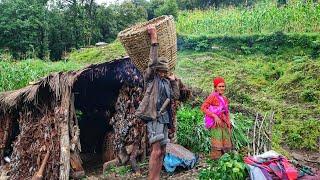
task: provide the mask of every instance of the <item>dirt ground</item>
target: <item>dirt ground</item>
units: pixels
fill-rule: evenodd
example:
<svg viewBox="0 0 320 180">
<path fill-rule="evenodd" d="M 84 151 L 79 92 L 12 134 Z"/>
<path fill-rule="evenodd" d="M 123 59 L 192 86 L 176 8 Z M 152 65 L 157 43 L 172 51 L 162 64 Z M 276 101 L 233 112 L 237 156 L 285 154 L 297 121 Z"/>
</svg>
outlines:
<svg viewBox="0 0 320 180">
<path fill-rule="evenodd" d="M 129 166 L 116 167 L 115 170 L 103 173 L 102 170 L 102 162 L 99 160 L 96 161 L 94 160 L 85 167 L 87 172 L 87 176 L 82 179 L 89 180 L 129 180 L 133 179 L 137 180 L 142 179 L 147 179 L 148 171 L 148 161 L 140 163 L 141 173 L 140 177 L 131 172 Z M 313 172 L 317 174 L 316 176 L 303 177 L 301 180 L 320 180 L 320 152 L 314 152 L 299 150 L 295 150 L 285 149 L 290 153 L 291 157 L 288 159 L 294 159 L 301 164 L 308 166 L 312 168 Z M 176 180 L 189 180 L 198 179 L 198 175 L 201 170 L 207 166 L 206 159 L 204 156 L 201 156 L 198 163 L 194 168 L 189 170 L 185 169 L 179 168 L 172 174 L 166 173 L 164 169 L 162 170 L 161 175 L 161 179 Z M 0 171 L 0 180 L 6 180 L 9 178 L 3 168 Z"/>
<path fill-rule="evenodd" d="M 141 175 L 137 175 L 130 171 L 128 167 L 124 167 L 130 172 L 123 173 L 109 172 L 102 174 L 102 170 L 95 171 L 91 172 L 89 172 L 86 178 L 86 179 L 91 180 L 108 180 L 129 180 L 133 179 L 138 180 L 143 179 L 147 179 L 148 173 L 148 163 L 147 161 L 145 162 L 140 164 L 141 171 Z M 205 158 L 201 157 L 203 158 L 199 158 L 199 162 L 197 164 L 193 169 L 189 169 L 177 168 L 175 172 L 171 174 L 165 172 L 165 169 L 162 170 L 161 175 L 161 179 L 166 179 L 170 180 L 173 179 L 182 180 L 186 180 L 197 179 L 199 171 L 204 168 L 206 167 L 206 165 Z"/>
<path fill-rule="evenodd" d="M 320 152 L 314 152 L 299 150 L 294 150 L 286 149 L 293 156 L 289 159 L 295 159 L 300 164 L 308 166 L 312 168 L 313 172 L 317 174 L 316 176 L 302 178 L 301 180 L 307 179 L 316 180 L 320 180 Z M 91 180 L 100 180 L 100 179 L 104 180 L 108 179 L 109 180 L 120 180 L 126 179 L 124 180 L 135 179 L 137 180 L 142 179 L 147 179 L 148 171 L 148 166 L 147 162 L 140 164 L 142 175 L 138 176 L 131 172 L 123 173 L 110 172 L 108 173 L 102 174 L 102 170 L 95 171 L 88 173 L 86 179 Z M 207 166 L 206 162 L 205 157 L 202 156 L 197 164 L 194 168 L 189 170 L 185 169 L 178 169 L 172 174 L 167 174 L 163 168 L 161 175 L 161 179 L 165 179 L 172 180 L 170 179 L 185 180 L 189 180 L 198 179 L 198 175 L 201 170 Z"/>
</svg>

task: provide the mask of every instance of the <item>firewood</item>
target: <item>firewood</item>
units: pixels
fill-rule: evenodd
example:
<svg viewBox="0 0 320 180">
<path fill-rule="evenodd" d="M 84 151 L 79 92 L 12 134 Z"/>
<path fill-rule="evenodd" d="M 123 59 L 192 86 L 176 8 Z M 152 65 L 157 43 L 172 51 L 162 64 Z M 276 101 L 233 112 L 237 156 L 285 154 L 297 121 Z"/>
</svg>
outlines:
<svg viewBox="0 0 320 180">
<path fill-rule="evenodd" d="M 71 152 L 70 155 L 71 174 L 71 177 L 74 179 L 80 179 L 85 176 L 85 174 L 84 170 L 82 166 L 82 162 L 80 157 L 78 153 L 76 152 Z"/>
<path fill-rule="evenodd" d="M 41 180 L 43 178 L 44 170 L 48 160 L 50 153 L 49 149 L 48 149 L 44 158 L 39 169 L 36 173 L 32 178 L 32 180 Z"/>
</svg>

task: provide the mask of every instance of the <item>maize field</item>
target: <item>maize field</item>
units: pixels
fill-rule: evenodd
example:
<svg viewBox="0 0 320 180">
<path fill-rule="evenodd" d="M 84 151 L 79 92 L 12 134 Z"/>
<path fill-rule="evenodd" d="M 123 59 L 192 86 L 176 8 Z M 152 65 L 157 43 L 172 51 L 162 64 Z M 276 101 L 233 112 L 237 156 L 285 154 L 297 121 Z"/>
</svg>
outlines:
<svg viewBox="0 0 320 180">
<path fill-rule="evenodd" d="M 186 34 L 207 35 L 211 34 L 218 35 L 240 35 L 244 34 L 248 35 L 253 34 L 265 34 L 277 32 L 292 33 L 299 33 L 320 32 L 320 4 L 311 2 L 294 1 L 284 6 L 278 7 L 276 3 L 269 2 L 265 3 L 259 3 L 252 7 L 229 7 L 217 9 L 187 11 L 181 11 L 178 16 L 177 25 L 177 30 L 179 34 Z"/>
</svg>

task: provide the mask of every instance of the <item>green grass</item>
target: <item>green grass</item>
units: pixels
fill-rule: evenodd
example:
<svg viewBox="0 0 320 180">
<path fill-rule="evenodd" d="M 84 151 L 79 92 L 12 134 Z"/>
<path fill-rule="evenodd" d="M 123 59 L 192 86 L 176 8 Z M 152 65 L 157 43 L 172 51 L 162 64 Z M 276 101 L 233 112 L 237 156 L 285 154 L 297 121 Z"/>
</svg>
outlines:
<svg viewBox="0 0 320 180">
<path fill-rule="evenodd" d="M 263 3 L 259 3 L 252 7 L 245 8 L 241 7 L 229 7 L 217 9 L 212 9 L 204 11 L 200 10 L 188 11 L 183 11 L 179 13 L 177 21 L 177 30 L 179 34 L 184 34 L 207 35 L 213 34 L 218 35 L 229 35 L 254 34 L 279 32 L 279 31 L 287 33 L 318 32 L 320 31 L 320 5 L 311 1 L 306 2 L 300 1 L 290 1 L 286 6 L 278 7 L 276 3 L 271 2 Z"/>
<path fill-rule="evenodd" d="M 123 47 L 120 42 L 117 40 L 112 43 L 107 45 L 108 46 L 96 47 L 86 48 L 78 50 L 75 50 L 68 55 L 67 59 L 73 62 L 88 64 L 95 63 L 104 62 L 110 60 L 117 59 L 115 58 L 120 58 L 126 55 L 126 53 Z"/>
<path fill-rule="evenodd" d="M 125 52 L 119 41 L 114 42 L 104 47 L 96 47 L 77 50 L 69 54 L 65 61 L 57 61 L 57 62 L 38 60 L 40 59 L 30 59 L 19 61 L 15 61 L 5 57 L 6 56 L 1 56 L 0 63 L 0 92 L 5 91 L 13 90 L 21 88 L 27 85 L 31 82 L 35 81 L 42 77 L 44 77 L 54 72 L 77 70 L 82 68 L 90 64 L 94 63 L 98 63 L 108 61 L 125 55 Z"/>
<path fill-rule="evenodd" d="M 80 69 L 83 65 L 71 62 L 65 62 L 61 61 L 57 62 L 48 62 L 40 60 L 34 59 L 29 59 L 27 60 L 10 62 L 4 61 L 0 61 L 0 92 L 5 91 L 17 89 L 21 88 L 29 84 L 29 82 L 35 81 L 42 77 L 54 72 L 66 71 Z"/>
<path fill-rule="evenodd" d="M 187 35 L 179 34 L 178 39 L 178 44 L 179 50 L 207 51 L 222 50 L 231 52 L 229 56 L 240 54 L 245 55 L 255 54 L 276 55 L 276 58 L 286 58 L 286 59 L 302 61 L 304 57 L 300 56 L 308 56 L 314 59 L 318 58 L 320 55 L 320 38 L 319 33 L 289 33 L 275 32 L 277 33 L 265 34 L 243 35 Z"/>
<path fill-rule="evenodd" d="M 128 166 L 120 166 L 116 167 L 114 166 L 112 167 L 111 167 L 107 170 L 104 172 L 103 171 L 104 176 L 108 176 L 110 174 L 114 173 L 120 176 L 124 176 L 130 172 L 131 172 L 131 168 Z"/>
<path fill-rule="evenodd" d="M 242 156 L 236 152 L 230 152 L 223 155 L 222 155 L 220 159 L 215 161 L 209 160 L 208 162 L 207 160 L 208 166 L 203 169 L 200 170 L 199 175 L 199 179 L 202 180 L 214 179 L 227 180 L 232 180 L 245 179 L 249 176 L 247 170 L 246 165 L 243 160 L 243 156 Z"/>
<path fill-rule="evenodd" d="M 204 128 L 204 124 L 203 119 L 204 115 L 201 111 L 199 106 L 193 107 L 189 105 L 181 106 L 177 112 L 177 119 L 178 123 L 177 132 L 177 140 L 179 144 L 192 150 L 192 152 L 199 153 L 204 153 L 208 154 L 211 149 L 211 135 L 210 131 Z M 247 145 L 251 138 L 247 136 L 247 131 L 253 128 L 253 117 L 250 118 L 245 116 L 240 113 L 233 113 L 229 115 L 231 120 L 234 126 L 232 130 L 232 139 L 233 145 L 236 150 L 240 151 L 247 148 Z"/>
</svg>

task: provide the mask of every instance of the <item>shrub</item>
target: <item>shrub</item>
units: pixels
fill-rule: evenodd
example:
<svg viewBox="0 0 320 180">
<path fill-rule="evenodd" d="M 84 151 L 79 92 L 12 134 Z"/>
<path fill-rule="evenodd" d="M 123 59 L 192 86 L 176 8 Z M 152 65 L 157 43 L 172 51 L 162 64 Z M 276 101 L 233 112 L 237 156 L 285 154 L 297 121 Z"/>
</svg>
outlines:
<svg viewBox="0 0 320 180">
<path fill-rule="evenodd" d="M 211 179 L 230 180 L 236 180 L 245 179 L 248 175 L 248 174 L 245 163 L 244 163 L 242 158 L 238 153 L 235 152 L 231 153 L 227 153 L 222 156 L 218 161 L 209 161 L 209 167 L 199 172 L 199 179 Z"/>
<path fill-rule="evenodd" d="M 319 54 L 320 50 L 319 42 L 317 43 L 320 36 L 316 34 L 285 34 L 281 32 L 276 32 L 272 34 L 241 35 L 198 35 L 182 34 L 178 34 L 178 48 L 181 50 L 208 51 L 212 51 L 212 46 L 219 47 L 219 50 L 223 49 L 234 53 L 247 55 L 257 53 L 262 53 L 266 55 L 275 54 L 283 54 L 291 51 L 298 55 L 307 55 L 313 58 L 317 58 Z"/>
<path fill-rule="evenodd" d="M 183 106 L 178 110 L 177 114 L 178 124 L 178 128 L 177 135 L 179 144 L 188 148 L 195 152 L 209 152 L 211 148 L 210 141 L 210 135 L 209 131 L 204 128 L 203 123 L 203 114 L 200 110 L 199 107 L 195 108 L 191 108 L 190 106 Z"/>
<path fill-rule="evenodd" d="M 303 149 L 316 150 L 320 147 L 319 146 L 318 142 L 320 138 L 320 130 L 319 121 L 310 119 L 311 120 L 306 120 L 300 119 L 302 120 L 282 120 L 279 125 L 278 123 L 275 127 L 276 132 L 281 132 L 283 133 L 277 135 L 280 136 L 282 143 L 292 148 Z"/>
</svg>

